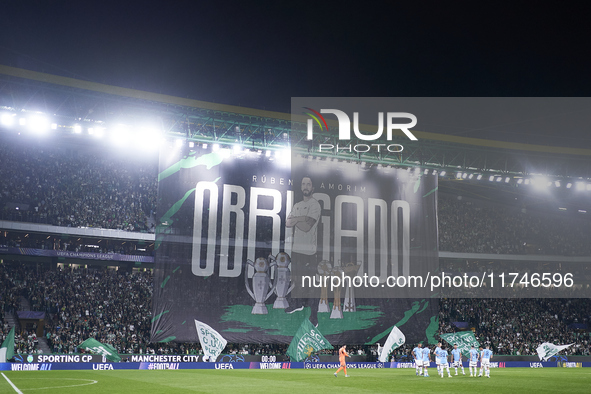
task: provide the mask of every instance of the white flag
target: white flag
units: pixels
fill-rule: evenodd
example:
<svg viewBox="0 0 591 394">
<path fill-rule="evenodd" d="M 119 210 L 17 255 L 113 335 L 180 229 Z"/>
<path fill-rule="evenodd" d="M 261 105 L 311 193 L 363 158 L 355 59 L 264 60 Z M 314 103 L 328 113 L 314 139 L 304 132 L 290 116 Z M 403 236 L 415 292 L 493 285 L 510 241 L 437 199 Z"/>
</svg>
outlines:
<svg viewBox="0 0 591 394">
<path fill-rule="evenodd" d="M 386 362 L 388 356 L 392 351 L 400 346 L 405 343 L 405 337 L 403 333 L 397 328 L 399 327 L 394 326 L 385 343 L 379 355 L 379 362 Z"/>
<path fill-rule="evenodd" d="M 553 356 L 559 352 L 571 346 L 573 344 L 565 345 L 555 345 L 551 343 L 543 343 L 536 349 L 540 360 L 546 361 Z"/>
<path fill-rule="evenodd" d="M 216 331 L 208 325 L 197 320 L 195 320 L 196 328 L 201 346 L 204 352 L 204 356 L 206 356 L 209 361 L 215 361 L 219 355 L 224 349 L 226 347 L 227 341 Z"/>
</svg>

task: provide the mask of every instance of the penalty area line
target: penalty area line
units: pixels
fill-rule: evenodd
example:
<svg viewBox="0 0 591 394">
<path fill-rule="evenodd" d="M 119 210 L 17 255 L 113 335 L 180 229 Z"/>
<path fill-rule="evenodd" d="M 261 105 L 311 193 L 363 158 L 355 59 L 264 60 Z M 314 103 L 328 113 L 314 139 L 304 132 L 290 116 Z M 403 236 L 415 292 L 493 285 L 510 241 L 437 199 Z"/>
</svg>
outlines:
<svg viewBox="0 0 591 394">
<path fill-rule="evenodd" d="M 15 391 L 15 392 L 19 394 L 23 394 L 22 391 L 17 388 L 7 376 L 3 373 L 1 373 L 2 375 L 6 380 L 12 387 Z"/>
</svg>

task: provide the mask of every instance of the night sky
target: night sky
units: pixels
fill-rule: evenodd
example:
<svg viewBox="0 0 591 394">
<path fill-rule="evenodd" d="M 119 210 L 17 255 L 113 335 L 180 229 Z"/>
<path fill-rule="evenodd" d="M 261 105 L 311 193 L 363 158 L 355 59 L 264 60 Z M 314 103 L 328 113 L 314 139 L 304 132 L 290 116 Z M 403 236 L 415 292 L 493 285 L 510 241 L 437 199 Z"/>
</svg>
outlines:
<svg viewBox="0 0 591 394">
<path fill-rule="evenodd" d="M 287 112 L 293 96 L 590 96 L 588 22 L 591 6 L 577 3 L 512 3 L 503 8 L 496 3 L 468 2 L 455 4 L 415 2 L 354 2 L 203 2 L 199 1 L 141 2 L 86 2 L 11 1 L 3 3 L 0 13 L 0 64 L 125 87 L 220 103 Z M 573 132 L 572 138 L 581 138 L 591 145 L 586 132 Z M 464 136 L 480 137 L 476 130 Z"/>
</svg>

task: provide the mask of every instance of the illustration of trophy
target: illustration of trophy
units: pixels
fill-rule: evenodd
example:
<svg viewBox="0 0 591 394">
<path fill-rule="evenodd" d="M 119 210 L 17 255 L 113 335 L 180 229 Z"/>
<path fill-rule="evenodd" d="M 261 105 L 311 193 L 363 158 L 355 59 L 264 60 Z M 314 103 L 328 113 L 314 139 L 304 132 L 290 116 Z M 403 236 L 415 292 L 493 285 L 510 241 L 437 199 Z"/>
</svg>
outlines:
<svg viewBox="0 0 591 394">
<path fill-rule="evenodd" d="M 251 260 L 247 260 L 247 265 L 253 266 L 255 273 L 252 278 L 252 291 L 249 286 L 247 270 L 245 270 L 245 283 L 246 289 L 249 294 L 255 301 L 251 314 L 267 314 L 268 312 L 266 305 L 264 303 L 271 295 L 275 290 L 277 283 L 277 275 L 275 275 L 275 282 L 271 285 L 269 272 L 272 267 L 276 265 L 274 261 L 270 264 L 265 258 L 259 257 L 254 264 Z M 267 292 L 270 287 L 270 290 Z"/>
<path fill-rule="evenodd" d="M 334 298 L 332 311 L 330 317 L 332 319 L 343 319 L 343 314 L 340 295 L 341 291 L 340 287 L 336 287 L 334 290 Z M 340 266 L 335 266 L 331 271 L 331 275 L 341 277 L 343 270 Z"/>
<path fill-rule="evenodd" d="M 328 300 L 328 292 L 327 288 L 323 279 L 326 276 L 330 276 L 332 268 L 332 266 L 330 262 L 323 260 L 318 265 L 317 271 L 320 275 L 322 284 L 321 290 L 321 294 L 319 303 L 318 308 L 318 313 L 326 313 L 330 312 Z"/>
<path fill-rule="evenodd" d="M 345 296 L 343 308 L 344 308 L 344 312 L 356 312 L 356 306 L 354 292 L 354 288 L 350 280 L 347 284 L 345 292 Z M 361 262 L 354 263 L 350 261 L 343 269 L 345 276 L 355 276 L 359 274 L 359 270 L 361 266 Z"/>
<path fill-rule="evenodd" d="M 290 257 L 287 253 L 281 252 L 277 254 L 276 258 L 269 254 L 269 261 L 276 263 L 276 278 L 275 276 L 276 285 L 274 291 L 277 297 L 273 305 L 273 309 L 284 309 L 290 306 L 285 296 L 293 290 L 295 284 L 291 283 L 291 273 L 288 267 L 291 261 Z"/>
</svg>

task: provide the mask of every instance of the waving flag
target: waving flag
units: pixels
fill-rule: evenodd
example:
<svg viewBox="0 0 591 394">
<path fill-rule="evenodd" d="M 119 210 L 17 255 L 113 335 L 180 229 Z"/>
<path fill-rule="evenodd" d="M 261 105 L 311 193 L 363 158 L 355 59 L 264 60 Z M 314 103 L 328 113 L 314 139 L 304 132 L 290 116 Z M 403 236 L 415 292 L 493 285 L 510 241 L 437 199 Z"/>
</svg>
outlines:
<svg viewBox="0 0 591 394">
<path fill-rule="evenodd" d="M 309 320 L 305 319 L 296 333 L 287 351 L 287 355 L 293 360 L 297 362 L 302 361 L 312 353 L 322 349 L 332 349 L 333 347 L 325 337 L 320 332 L 317 328 L 313 326 Z"/>
<path fill-rule="evenodd" d="M 0 348 L 0 362 L 5 362 L 10 359 L 14 357 L 14 339 L 15 327 L 13 326 Z"/>
<path fill-rule="evenodd" d="M 559 352 L 571 346 L 573 344 L 565 345 L 555 345 L 551 343 L 543 343 L 536 349 L 540 360 L 547 361 L 551 357 L 555 355 Z"/>
<path fill-rule="evenodd" d="M 405 337 L 398 327 L 394 326 L 389 335 L 384 345 L 379 354 L 379 358 L 378 358 L 380 362 L 386 362 L 389 354 L 394 350 L 400 346 L 405 343 Z"/>
<path fill-rule="evenodd" d="M 195 323 L 200 343 L 204 353 L 208 360 L 212 361 L 217 359 L 217 358 L 226 346 L 227 340 L 222 337 L 219 333 L 208 325 L 195 319 Z"/>
<path fill-rule="evenodd" d="M 107 344 L 102 343 L 93 338 L 89 338 L 82 343 L 79 347 L 90 351 L 93 353 L 103 356 L 109 360 L 113 362 L 118 362 L 122 359 L 118 354 L 115 348 Z"/>
</svg>

